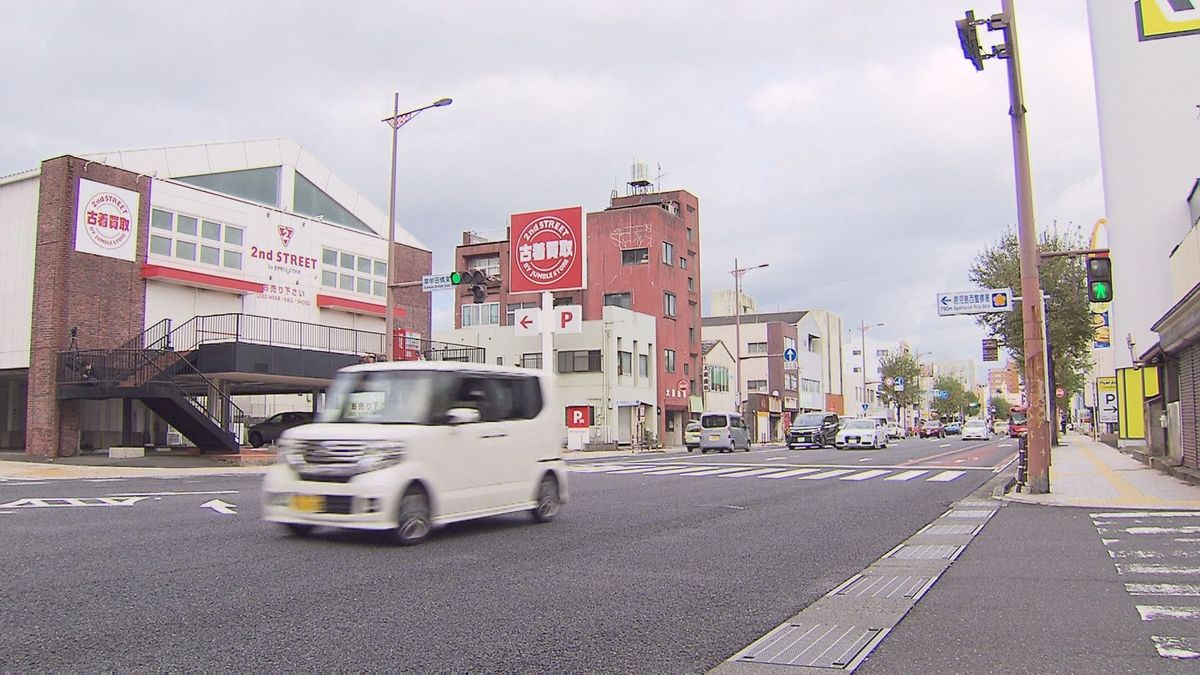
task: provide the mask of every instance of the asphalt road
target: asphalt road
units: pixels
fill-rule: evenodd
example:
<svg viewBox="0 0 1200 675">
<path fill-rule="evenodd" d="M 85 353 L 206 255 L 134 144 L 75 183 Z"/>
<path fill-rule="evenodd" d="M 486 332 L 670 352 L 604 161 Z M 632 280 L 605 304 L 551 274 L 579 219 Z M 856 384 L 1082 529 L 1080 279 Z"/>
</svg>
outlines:
<svg viewBox="0 0 1200 675">
<path fill-rule="evenodd" d="M 369 534 L 325 530 L 310 539 L 293 538 L 259 518 L 257 477 L 0 483 L 0 545 L 6 565 L 0 633 L 0 671 L 260 671 L 702 672 L 713 667 L 868 565 L 990 479 L 1010 460 L 1014 449 L 1004 441 L 965 443 L 953 437 L 947 441 L 910 439 L 879 451 L 758 449 L 748 453 L 704 455 L 686 453 L 576 462 L 571 485 L 573 500 L 554 523 L 536 526 L 523 516 L 500 517 L 448 527 L 417 548 L 396 548 Z M 745 471 L 691 476 L 701 463 L 719 470 L 745 464 Z"/>
</svg>

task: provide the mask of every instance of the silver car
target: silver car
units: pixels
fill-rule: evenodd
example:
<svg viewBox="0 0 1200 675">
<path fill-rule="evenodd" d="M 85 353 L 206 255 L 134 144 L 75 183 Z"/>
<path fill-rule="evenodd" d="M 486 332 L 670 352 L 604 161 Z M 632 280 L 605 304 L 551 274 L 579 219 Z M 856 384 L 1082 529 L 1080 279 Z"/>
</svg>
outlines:
<svg viewBox="0 0 1200 675">
<path fill-rule="evenodd" d="M 836 448 L 871 448 L 878 449 L 887 447 L 888 439 L 886 428 L 879 419 L 871 418 L 859 418 L 849 420 L 843 428 L 838 432 Z"/>
<path fill-rule="evenodd" d="M 740 448 L 748 452 L 750 448 L 749 432 L 741 415 L 736 413 L 706 413 L 701 416 L 700 446 L 701 452 L 706 453 L 711 450 L 716 450 L 724 452 L 732 452 Z"/>
</svg>

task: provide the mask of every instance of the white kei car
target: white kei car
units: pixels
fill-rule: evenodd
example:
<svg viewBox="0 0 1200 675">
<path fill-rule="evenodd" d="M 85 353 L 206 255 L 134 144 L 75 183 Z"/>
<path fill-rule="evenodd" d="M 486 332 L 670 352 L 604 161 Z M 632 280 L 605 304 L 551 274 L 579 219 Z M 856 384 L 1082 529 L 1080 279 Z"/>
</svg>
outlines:
<svg viewBox="0 0 1200 675">
<path fill-rule="evenodd" d="M 886 426 L 879 419 L 867 418 L 849 419 L 843 428 L 839 430 L 836 439 L 835 446 L 840 449 L 849 448 L 871 448 L 875 449 L 886 448 L 888 444 L 888 435 Z"/>
</svg>

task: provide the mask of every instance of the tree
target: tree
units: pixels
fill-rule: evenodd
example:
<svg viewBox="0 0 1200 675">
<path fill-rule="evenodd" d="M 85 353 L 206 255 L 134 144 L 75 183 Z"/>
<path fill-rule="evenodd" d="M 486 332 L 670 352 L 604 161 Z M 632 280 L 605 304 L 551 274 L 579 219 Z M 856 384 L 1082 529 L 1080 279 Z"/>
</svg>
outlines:
<svg viewBox="0 0 1200 675">
<path fill-rule="evenodd" d="M 915 356 L 897 349 L 890 351 L 880 359 L 883 381 L 880 386 L 880 396 L 884 403 L 893 408 L 897 405 L 907 408 L 920 402 L 923 392 L 920 386 L 920 366 Z M 904 379 L 904 386 L 902 390 L 897 391 L 895 383 L 897 377 Z"/>
<path fill-rule="evenodd" d="M 935 396 L 931 404 L 932 409 L 936 412 L 939 418 L 944 420 L 957 417 L 964 408 L 967 401 L 965 387 L 957 378 L 947 375 L 941 375 L 935 380 L 934 389 L 945 393 L 944 397 Z"/>
<path fill-rule="evenodd" d="M 1011 407 L 1007 399 L 1000 396 L 994 396 L 989 400 L 989 405 L 994 409 L 993 418 L 996 419 L 1007 419 Z"/>
<path fill-rule="evenodd" d="M 967 391 L 965 395 L 965 410 L 967 415 L 973 417 L 980 414 L 981 403 L 978 394 L 974 391 Z"/>
<path fill-rule="evenodd" d="M 1075 392 L 1082 391 L 1091 365 L 1091 352 L 1094 334 L 1086 288 L 1086 272 L 1083 258 L 1056 257 L 1045 259 L 1039 267 L 1042 290 L 1048 294 L 1049 339 L 1054 365 L 1054 383 L 1065 391 L 1065 397 L 1056 402 L 1061 406 Z M 993 246 L 987 248 L 977 256 L 969 272 L 970 280 L 984 288 L 1011 288 L 1020 294 L 1020 272 L 1018 239 L 1014 232 L 1009 231 Z M 1019 363 L 1024 363 L 1023 323 L 1019 305 L 1013 311 L 977 315 L 977 319 Z M 1086 248 L 1081 234 L 1076 229 L 1064 233 L 1042 232 L 1039 244 L 1039 251 L 1061 251 Z"/>
</svg>

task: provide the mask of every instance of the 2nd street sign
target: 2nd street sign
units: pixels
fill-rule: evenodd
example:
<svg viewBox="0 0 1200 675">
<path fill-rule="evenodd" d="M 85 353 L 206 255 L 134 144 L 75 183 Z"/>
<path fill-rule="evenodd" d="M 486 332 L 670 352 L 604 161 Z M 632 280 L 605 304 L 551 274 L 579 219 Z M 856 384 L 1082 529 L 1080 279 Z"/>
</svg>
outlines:
<svg viewBox="0 0 1200 675">
<path fill-rule="evenodd" d="M 1010 287 L 1001 289 L 988 289 L 960 292 L 938 293 L 937 298 L 937 310 L 939 316 L 943 316 L 967 314 L 975 314 L 1012 311 L 1012 291 Z"/>
</svg>

